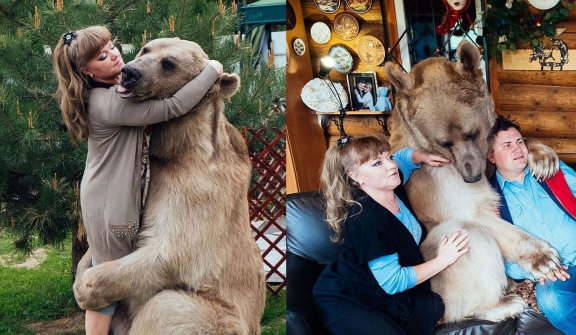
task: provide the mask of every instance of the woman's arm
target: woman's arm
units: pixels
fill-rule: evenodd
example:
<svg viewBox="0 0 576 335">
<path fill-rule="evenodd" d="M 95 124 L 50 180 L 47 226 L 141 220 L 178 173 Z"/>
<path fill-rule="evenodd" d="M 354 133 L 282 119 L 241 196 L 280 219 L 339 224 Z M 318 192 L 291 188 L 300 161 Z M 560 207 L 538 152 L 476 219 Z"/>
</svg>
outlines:
<svg viewBox="0 0 576 335">
<path fill-rule="evenodd" d="M 419 265 L 408 267 L 401 267 L 399 263 L 397 254 L 387 255 L 378 258 L 369 262 L 368 263 L 372 273 L 379 284 L 386 293 L 391 294 L 402 292 L 415 286 L 427 280 L 444 269 L 455 261 L 471 249 L 467 246 L 469 238 L 467 234 L 462 234 L 458 231 L 450 237 L 445 237 L 440 246 L 437 257 L 429 261 Z"/>
<path fill-rule="evenodd" d="M 106 122 L 114 125 L 123 126 L 143 126 L 169 120 L 169 119 L 183 115 L 192 109 L 204 96 L 213 85 L 215 81 L 219 78 L 220 74 L 212 65 L 208 65 L 200 74 L 184 86 L 171 97 L 166 99 L 161 100 L 151 99 L 143 101 L 138 101 L 130 99 L 122 99 L 116 93 L 114 88 L 108 89 L 103 96 L 97 96 L 92 100 L 92 93 L 89 105 L 90 114 L 95 108 L 99 111 Z M 95 106 L 90 106 L 94 102 Z"/>
<path fill-rule="evenodd" d="M 468 247 L 469 237 L 467 233 L 462 234 L 458 231 L 449 237 L 444 237 L 440 245 L 438 252 L 437 257 L 420 265 L 414 266 L 417 274 L 417 285 L 427 280 L 441 271 L 453 263 L 459 258 L 470 250 L 469 245 Z"/>
</svg>

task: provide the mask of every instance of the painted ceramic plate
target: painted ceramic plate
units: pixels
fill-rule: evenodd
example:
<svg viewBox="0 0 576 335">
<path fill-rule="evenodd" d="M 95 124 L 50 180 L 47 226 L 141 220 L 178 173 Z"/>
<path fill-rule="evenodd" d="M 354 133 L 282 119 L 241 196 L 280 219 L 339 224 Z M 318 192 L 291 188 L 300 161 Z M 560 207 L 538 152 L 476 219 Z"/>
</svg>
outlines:
<svg viewBox="0 0 576 335">
<path fill-rule="evenodd" d="M 314 0 L 314 2 L 317 8 L 321 11 L 325 13 L 332 13 L 336 12 L 339 8 L 340 6 L 340 0 Z"/>
<path fill-rule="evenodd" d="M 311 36 L 314 41 L 319 44 L 324 44 L 328 42 L 331 36 L 330 28 L 325 23 L 321 22 L 316 22 L 318 23 L 313 24 L 310 31 Z"/>
<path fill-rule="evenodd" d="M 347 74 L 351 72 L 353 65 L 353 59 L 351 55 L 345 47 L 340 45 L 333 45 L 329 51 L 329 55 L 335 62 L 334 70 L 342 74 Z"/>
<path fill-rule="evenodd" d="M 528 0 L 529 3 L 536 8 L 542 10 L 546 10 L 551 8 L 558 4 L 560 0 Z"/>
<path fill-rule="evenodd" d="M 300 56 L 304 55 L 306 48 L 304 43 L 302 39 L 298 38 L 294 40 L 293 45 L 294 52 L 299 56 Z"/>
<path fill-rule="evenodd" d="M 372 0 L 345 0 L 348 8 L 357 13 L 364 13 L 371 9 L 372 4 Z"/>
<path fill-rule="evenodd" d="M 358 45 L 357 50 L 359 58 L 364 62 L 370 65 L 379 65 L 384 61 L 386 53 L 383 44 L 375 37 L 369 35 L 365 35 L 358 41 Z"/>
<path fill-rule="evenodd" d="M 358 34 L 359 30 L 359 26 L 358 22 L 355 17 L 349 14 L 340 14 L 335 18 L 334 23 L 334 32 L 340 39 L 345 40 L 351 40 L 355 38 Z"/>
</svg>

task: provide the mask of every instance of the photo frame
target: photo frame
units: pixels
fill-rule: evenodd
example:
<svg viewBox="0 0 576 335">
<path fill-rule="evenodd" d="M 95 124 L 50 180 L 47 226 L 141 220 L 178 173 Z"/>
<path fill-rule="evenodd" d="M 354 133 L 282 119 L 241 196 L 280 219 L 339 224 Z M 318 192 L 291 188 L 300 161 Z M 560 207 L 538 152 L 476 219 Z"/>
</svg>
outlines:
<svg viewBox="0 0 576 335">
<path fill-rule="evenodd" d="M 370 71 L 368 72 L 352 72 L 347 75 L 348 91 L 350 98 L 350 105 L 352 110 L 361 110 L 366 109 L 370 110 L 370 106 L 374 107 L 376 103 L 378 86 L 376 72 Z M 368 84 L 371 87 L 368 89 Z"/>
</svg>

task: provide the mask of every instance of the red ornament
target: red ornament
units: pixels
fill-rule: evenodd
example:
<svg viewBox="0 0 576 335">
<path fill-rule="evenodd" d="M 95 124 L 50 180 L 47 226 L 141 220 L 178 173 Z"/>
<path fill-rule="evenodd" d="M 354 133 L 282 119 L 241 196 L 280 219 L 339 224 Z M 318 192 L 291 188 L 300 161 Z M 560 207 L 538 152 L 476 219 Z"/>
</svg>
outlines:
<svg viewBox="0 0 576 335">
<path fill-rule="evenodd" d="M 460 19 L 463 12 L 465 13 L 470 5 L 471 0 L 442 0 L 446 6 L 447 12 L 441 25 L 436 27 L 436 32 L 439 34 L 449 34 L 451 30 Z M 468 17 L 469 22 L 472 24 L 472 20 Z"/>
<path fill-rule="evenodd" d="M 542 17 L 537 17 L 536 16 L 535 21 L 536 26 L 540 27 L 542 23 Z"/>
</svg>

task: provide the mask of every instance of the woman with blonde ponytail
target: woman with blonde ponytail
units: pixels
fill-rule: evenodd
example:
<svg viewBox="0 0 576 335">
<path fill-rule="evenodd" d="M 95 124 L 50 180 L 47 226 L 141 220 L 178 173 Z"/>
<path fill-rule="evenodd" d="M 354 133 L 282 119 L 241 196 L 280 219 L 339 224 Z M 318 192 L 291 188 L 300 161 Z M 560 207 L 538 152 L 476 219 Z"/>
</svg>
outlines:
<svg viewBox="0 0 576 335">
<path fill-rule="evenodd" d="M 326 203 L 326 220 L 334 232 L 333 241 L 345 244 L 340 257 L 327 266 L 314 287 L 314 299 L 320 310 L 324 326 L 333 334 L 354 334 L 421 335 L 434 334 L 434 325 L 443 316 L 444 306 L 440 297 L 431 291 L 428 279 L 450 265 L 469 250 L 466 233 L 457 232 L 443 240 L 436 258 L 425 263 L 418 247 L 426 236 L 426 228 L 416 220 L 401 183 L 406 182 L 414 170 L 424 163 L 435 167 L 450 162 L 444 158 L 405 148 L 391 155 L 391 148 L 383 134 L 356 137 L 344 144 L 336 144 L 327 150 L 322 168 L 321 183 Z"/>
<path fill-rule="evenodd" d="M 197 104 L 222 74 L 222 65 L 214 60 L 206 60 L 204 71 L 168 99 L 137 102 L 129 99 L 123 99 L 115 92 L 120 83 L 121 70 L 124 65 L 120 51 L 116 48 L 109 30 L 102 26 L 94 26 L 63 34 L 53 52 L 54 69 L 58 84 L 57 95 L 63 120 L 69 130 L 72 142 L 87 140 L 88 150 L 85 169 L 81 185 L 81 203 L 83 222 L 86 229 L 93 265 L 120 258 L 133 251 L 133 243 L 139 227 L 149 179 L 147 152 L 151 130 L 149 126 L 185 114 Z M 93 311 L 86 311 L 86 334 L 108 334 L 115 304 Z"/>
</svg>

